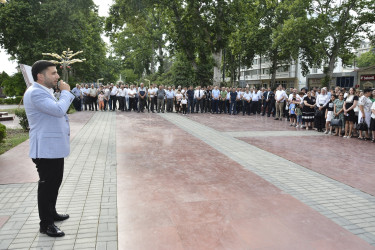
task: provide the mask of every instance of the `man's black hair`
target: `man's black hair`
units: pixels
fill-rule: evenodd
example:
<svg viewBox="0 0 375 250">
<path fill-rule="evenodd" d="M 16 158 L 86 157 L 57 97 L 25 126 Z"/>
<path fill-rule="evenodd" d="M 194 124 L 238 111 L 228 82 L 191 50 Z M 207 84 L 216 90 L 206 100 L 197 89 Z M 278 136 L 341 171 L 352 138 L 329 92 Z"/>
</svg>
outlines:
<svg viewBox="0 0 375 250">
<path fill-rule="evenodd" d="M 369 88 L 366 88 L 366 90 L 365 88 L 363 92 L 366 93 L 371 92 L 373 91 Z"/>
<path fill-rule="evenodd" d="M 39 60 L 34 63 L 32 67 L 32 74 L 34 81 L 37 81 L 37 76 L 39 73 L 43 73 L 43 71 L 47 69 L 47 68 L 53 66 L 57 66 L 53 63 L 48 61 L 43 60 Z"/>
</svg>

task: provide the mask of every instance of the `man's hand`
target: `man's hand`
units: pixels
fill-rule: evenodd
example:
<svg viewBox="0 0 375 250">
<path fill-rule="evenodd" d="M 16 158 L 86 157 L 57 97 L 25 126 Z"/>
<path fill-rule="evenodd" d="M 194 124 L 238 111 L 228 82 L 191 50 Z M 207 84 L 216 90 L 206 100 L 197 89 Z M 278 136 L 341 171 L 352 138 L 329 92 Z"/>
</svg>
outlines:
<svg viewBox="0 0 375 250">
<path fill-rule="evenodd" d="M 62 80 L 60 80 L 59 88 L 61 91 L 65 90 L 70 91 L 70 85 L 66 83 Z"/>
</svg>

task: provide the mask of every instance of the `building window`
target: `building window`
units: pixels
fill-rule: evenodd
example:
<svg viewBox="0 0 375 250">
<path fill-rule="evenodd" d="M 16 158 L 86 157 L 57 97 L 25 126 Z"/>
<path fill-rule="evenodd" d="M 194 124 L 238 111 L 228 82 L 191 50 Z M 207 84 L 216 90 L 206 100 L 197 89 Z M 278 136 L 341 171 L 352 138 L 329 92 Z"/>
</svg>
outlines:
<svg viewBox="0 0 375 250">
<path fill-rule="evenodd" d="M 317 73 L 317 68 L 312 68 L 312 73 L 316 73 L 315 74 Z"/>
<path fill-rule="evenodd" d="M 347 88 L 354 87 L 354 77 L 337 77 L 336 80 L 336 86 L 338 86 L 342 88 Z"/>
</svg>

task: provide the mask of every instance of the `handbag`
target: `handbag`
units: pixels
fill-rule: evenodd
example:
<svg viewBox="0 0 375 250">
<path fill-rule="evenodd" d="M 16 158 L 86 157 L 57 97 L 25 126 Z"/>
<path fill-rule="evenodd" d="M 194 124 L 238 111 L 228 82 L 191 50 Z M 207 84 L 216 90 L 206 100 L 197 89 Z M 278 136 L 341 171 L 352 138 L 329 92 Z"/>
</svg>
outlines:
<svg viewBox="0 0 375 250">
<path fill-rule="evenodd" d="M 368 126 L 364 119 L 362 118 L 361 117 L 361 122 L 357 124 L 357 130 L 364 131 L 368 131 Z"/>
<path fill-rule="evenodd" d="M 332 119 L 331 122 L 331 126 L 334 127 L 342 127 L 342 119 L 336 118 L 334 119 Z"/>
</svg>

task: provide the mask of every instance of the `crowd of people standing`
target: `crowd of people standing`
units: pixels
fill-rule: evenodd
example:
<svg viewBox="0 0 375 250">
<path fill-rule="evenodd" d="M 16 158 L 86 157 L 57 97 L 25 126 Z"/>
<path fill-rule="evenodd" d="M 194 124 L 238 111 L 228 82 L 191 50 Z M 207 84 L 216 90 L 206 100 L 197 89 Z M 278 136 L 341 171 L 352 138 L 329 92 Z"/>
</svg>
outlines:
<svg viewBox="0 0 375 250">
<path fill-rule="evenodd" d="M 367 89 L 360 91 L 352 88 L 348 89 L 337 87 L 330 90 L 326 88 L 315 88 L 311 89 L 303 88 L 299 91 L 293 88 L 287 90 L 281 85 L 276 88 L 244 88 L 209 86 L 186 87 L 164 86 L 151 85 L 147 89 L 142 82 L 139 87 L 135 85 L 120 84 L 116 85 L 112 84 L 98 87 L 78 84 L 71 92 L 77 97 L 73 103 L 76 110 L 107 111 L 113 111 L 117 110 L 127 112 L 133 111 L 140 113 L 145 111 L 154 113 L 175 112 L 185 115 L 191 113 L 204 113 L 238 115 L 260 115 L 274 118 L 281 121 L 285 119 L 290 122 L 290 126 L 302 129 L 310 130 L 315 129 L 319 132 L 346 138 L 357 137 L 363 140 L 375 141 L 375 90 Z"/>
</svg>

